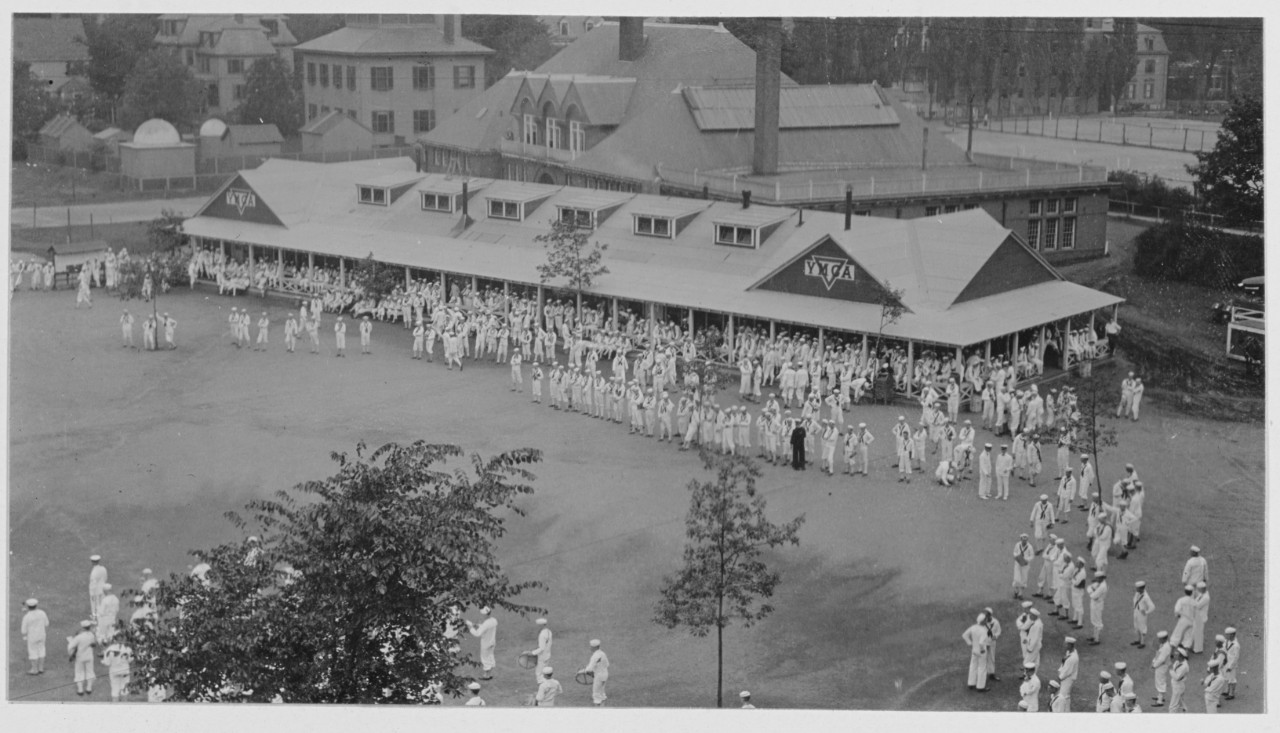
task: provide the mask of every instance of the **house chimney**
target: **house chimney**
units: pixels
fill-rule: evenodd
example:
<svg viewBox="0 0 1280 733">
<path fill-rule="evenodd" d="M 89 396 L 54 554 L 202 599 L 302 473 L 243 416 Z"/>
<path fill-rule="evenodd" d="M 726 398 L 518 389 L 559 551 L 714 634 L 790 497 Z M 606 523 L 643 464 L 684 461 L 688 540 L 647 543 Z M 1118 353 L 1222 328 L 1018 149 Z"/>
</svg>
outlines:
<svg viewBox="0 0 1280 733">
<path fill-rule="evenodd" d="M 845 209 L 844 228 L 847 232 L 851 229 L 852 211 L 852 188 L 847 186 L 845 194 Z"/>
<path fill-rule="evenodd" d="M 459 15 L 445 14 L 443 17 L 443 37 L 444 43 L 450 45 L 454 44 L 459 30 L 456 26 L 459 19 Z"/>
<path fill-rule="evenodd" d="M 779 141 L 779 123 L 781 62 L 781 18 L 760 19 L 760 43 L 756 57 L 755 86 L 755 121 L 752 172 L 756 175 L 775 175 L 778 171 Z"/>
<path fill-rule="evenodd" d="M 742 193 L 742 208 L 747 210 L 750 206 L 751 200 L 751 194 L 750 190 L 743 190 Z"/>
<path fill-rule="evenodd" d="M 619 21 L 619 61 L 637 61 L 644 52 L 644 17 L 621 17 Z"/>
<path fill-rule="evenodd" d="M 234 14 L 234 20 L 237 25 L 244 23 L 244 14 Z"/>
</svg>

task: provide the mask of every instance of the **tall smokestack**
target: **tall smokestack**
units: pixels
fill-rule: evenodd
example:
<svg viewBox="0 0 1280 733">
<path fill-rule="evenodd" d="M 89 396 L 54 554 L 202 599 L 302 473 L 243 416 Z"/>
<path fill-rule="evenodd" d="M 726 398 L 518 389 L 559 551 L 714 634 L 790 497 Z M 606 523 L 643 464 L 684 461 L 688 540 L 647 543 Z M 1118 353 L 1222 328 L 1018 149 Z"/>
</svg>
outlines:
<svg viewBox="0 0 1280 733">
<path fill-rule="evenodd" d="M 755 84 L 755 121 L 753 155 L 753 175 L 772 175 L 778 173 L 781 39 L 781 18 L 758 19 L 760 40 L 756 61 Z"/>
<path fill-rule="evenodd" d="M 445 44 L 451 45 L 455 43 L 458 30 L 456 26 L 460 16 L 449 14 L 443 15 L 443 39 Z"/>
<path fill-rule="evenodd" d="M 639 59 L 644 50 L 644 17 L 621 17 L 619 23 L 619 61 L 634 61 Z"/>
</svg>

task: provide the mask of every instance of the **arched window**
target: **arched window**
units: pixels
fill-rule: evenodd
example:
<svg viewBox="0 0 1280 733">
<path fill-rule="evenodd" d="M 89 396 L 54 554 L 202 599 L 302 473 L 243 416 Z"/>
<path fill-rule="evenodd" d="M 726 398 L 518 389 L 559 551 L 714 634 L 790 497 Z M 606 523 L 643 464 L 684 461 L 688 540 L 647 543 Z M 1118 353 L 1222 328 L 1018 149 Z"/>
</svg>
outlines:
<svg viewBox="0 0 1280 733">
<path fill-rule="evenodd" d="M 543 104 L 542 115 L 545 127 L 545 145 L 549 148 L 562 148 L 560 122 L 556 119 L 554 107 L 550 101 Z"/>
</svg>

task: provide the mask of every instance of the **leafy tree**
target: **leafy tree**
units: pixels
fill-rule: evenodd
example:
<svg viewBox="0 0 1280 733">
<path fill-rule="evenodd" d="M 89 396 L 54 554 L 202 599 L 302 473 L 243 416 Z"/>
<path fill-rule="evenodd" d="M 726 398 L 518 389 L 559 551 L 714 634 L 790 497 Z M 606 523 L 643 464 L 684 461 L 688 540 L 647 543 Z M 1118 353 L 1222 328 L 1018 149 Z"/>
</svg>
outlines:
<svg viewBox="0 0 1280 733">
<path fill-rule="evenodd" d="M 122 100 L 121 122 L 124 127 L 133 128 L 149 119 L 159 117 L 178 127 L 192 127 L 198 120 L 204 108 L 204 96 L 202 87 L 189 68 L 183 65 L 177 57 L 167 51 L 155 50 L 140 56 L 126 80 Z"/>
<path fill-rule="evenodd" d="M 290 14 L 287 21 L 287 25 L 299 44 L 303 43 L 328 34 L 345 26 L 344 17 L 339 14 Z"/>
<path fill-rule="evenodd" d="M 1085 361 L 1082 367 L 1085 371 L 1084 388 L 1077 396 L 1076 412 L 1068 416 L 1073 440 L 1071 448 L 1074 454 L 1089 454 L 1097 477 L 1098 496 L 1097 503 L 1102 503 L 1103 485 L 1100 450 L 1117 447 L 1118 443 L 1116 429 L 1105 421 L 1111 405 L 1115 405 L 1119 395 L 1105 394 L 1099 378 L 1094 375 L 1090 362 Z"/>
<path fill-rule="evenodd" d="M 30 63 L 14 60 L 13 65 L 12 114 L 14 159 L 26 158 L 26 143 L 34 142 L 40 129 L 56 111 L 56 107 L 51 97 L 44 92 L 42 83 L 30 70 Z"/>
<path fill-rule="evenodd" d="M 536 236 L 534 240 L 543 243 L 547 251 L 547 262 L 537 266 L 541 283 L 545 284 L 557 278 L 565 278 L 575 293 L 576 308 L 580 308 L 582 291 L 590 288 L 598 277 L 608 274 L 609 270 L 602 262 L 603 254 L 609 245 L 589 242 L 589 230 L 561 219 L 552 220 L 552 232 Z"/>
<path fill-rule="evenodd" d="M 681 569 L 673 576 L 664 577 L 660 601 L 656 604 L 654 622 L 669 629 L 684 625 L 696 637 L 706 637 L 714 627 L 717 641 L 717 708 L 723 705 L 723 630 L 736 620 L 746 628 L 768 616 L 774 608 L 765 599 L 770 598 L 781 579 L 780 573 L 769 569 L 761 557 L 766 549 L 799 544 L 798 531 L 805 519 L 802 515 L 782 525 L 771 523 L 765 515 L 766 501 L 756 492 L 755 481 L 762 473 L 751 459 L 741 456 L 716 457 L 705 451 L 701 452 L 705 468 L 716 472 L 715 481 L 690 481 L 691 505 L 686 520 L 686 542 Z"/>
<path fill-rule="evenodd" d="M 524 15 L 465 15 L 461 22 L 461 32 L 464 37 L 494 50 L 495 54 L 485 61 L 485 87 L 490 86 L 513 69 L 528 70 L 535 69 L 555 54 L 556 50 L 552 44 L 548 28 L 534 16 Z"/>
<path fill-rule="evenodd" d="M 930 51 L 940 92 L 946 94 L 944 98 L 960 101 L 965 106 L 968 124 L 966 154 L 971 157 L 974 119 L 977 108 L 985 108 L 996 87 L 996 80 L 1002 59 L 1006 54 L 1012 20 L 1007 18 L 988 18 L 952 18 L 932 31 L 933 37 Z"/>
<path fill-rule="evenodd" d="M 182 225 L 186 218 L 178 212 L 166 208 L 162 210 L 161 215 L 147 223 L 147 239 L 156 252 L 167 253 L 187 244 L 189 238 L 182 230 Z"/>
<path fill-rule="evenodd" d="M 877 297 L 877 303 L 880 307 L 880 318 L 875 347 L 875 353 L 879 355 L 884 330 L 896 323 L 907 310 L 901 300 L 906 291 L 902 289 L 894 289 L 888 280 L 883 283 L 884 287 Z"/>
<path fill-rule="evenodd" d="M 88 78 L 95 92 L 112 105 L 118 104 L 125 92 L 127 80 L 140 58 L 152 49 L 158 28 L 155 15 L 108 14 L 100 24 L 96 15 L 84 15 L 85 39 L 91 61 L 88 67 Z"/>
<path fill-rule="evenodd" d="M 462 695 L 469 678 L 457 669 L 474 665 L 447 629 L 457 627 L 459 609 L 488 605 L 524 615 L 541 609 L 515 603 L 513 598 L 541 583 L 509 581 L 495 558 L 495 544 L 505 533 L 505 512 L 524 516 L 516 500 L 533 491 L 528 466 L 540 460 L 540 451 L 522 448 L 485 459 L 455 446 L 416 442 L 406 445 L 390 443 L 366 455 L 366 445 L 358 443 L 354 458 L 335 452 L 338 473 L 324 480 L 307 482 L 246 506 L 259 532 L 260 544 L 245 538 L 192 554 L 210 565 L 206 583 L 177 575 L 161 581 L 154 596 L 155 622 L 130 626 L 122 635 L 135 654 L 132 672 L 135 689 L 164 685 L 175 700 L 245 700 L 266 703 L 278 694 L 286 703 L 437 703 L 440 694 Z M 250 523 L 234 512 L 226 516 L 243 532 Z M 470 465 L 449 470 L 443 463 L 460 457 Z"/>
<path fill-rule="evenodd" d="M 397 288 L 404 286 L 404 268 L 383 264 L 374 259 L 371 251 L 366 258 L 358 262 L 353 269 L 351 276 L 351 282 L 354 287 L 361 288 L 367 294 L 376 298 L 380 298 L 390 293 Z"/>
<path fill-rule="evenodd" d="M 1211 151 L 1196 153 L 1198 163 L 1186 169 L 1194 177 L 1197 194 L 1205 200 L 1211 210 L 1235 222 L 1262 221 L 1264 212 L 1263 171 L 1263 124 L 1261 99 L 1253 97 L 1241 97 L 1233 101 L 1222 124 L 1217 142 Z"/>
<path fill-rule="evenodd" d="M 275 124 L 285 137 L 294 135 L 303 124 L 303 102 L 299 77 L 293 73 L 283 59 L 277 55 L 258 58 L 247 70 L 244 101 L 238 110 L 239 121 L 243 124 Z"/>
<path fill-rule="evenodd" d="M 1136 21 L 1132 18 L 1114 18 L 1113 33 L 1106 34 L 1091 43 L 1101 52 L 1101 63 L 1097 63 L 1094 67 L 1099 74 L 1098 89 L 1100 93 L 1099 108 L 1105 105 L 1114 112 L 1118 101 L 1122 96 L 1137 67 L 1137 42 Z"/>
</svg>

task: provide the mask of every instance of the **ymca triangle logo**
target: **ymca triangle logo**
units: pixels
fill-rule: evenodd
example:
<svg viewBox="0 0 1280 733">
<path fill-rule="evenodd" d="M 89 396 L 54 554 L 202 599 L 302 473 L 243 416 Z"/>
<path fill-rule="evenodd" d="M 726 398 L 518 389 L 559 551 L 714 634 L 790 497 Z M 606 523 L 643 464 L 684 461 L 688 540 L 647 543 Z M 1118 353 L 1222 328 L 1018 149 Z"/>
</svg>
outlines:
<svg viewBox="0 0 1280 733">
<path fill-rule="evenodd" d="M 804 274 L 821 280 L 829 292 L 836 282 L 843 280 L 852 282 L 854 278 L 854 268 L 849 259 L 817 255 L 812 255 L 804 261 Z"/>
</svg>

